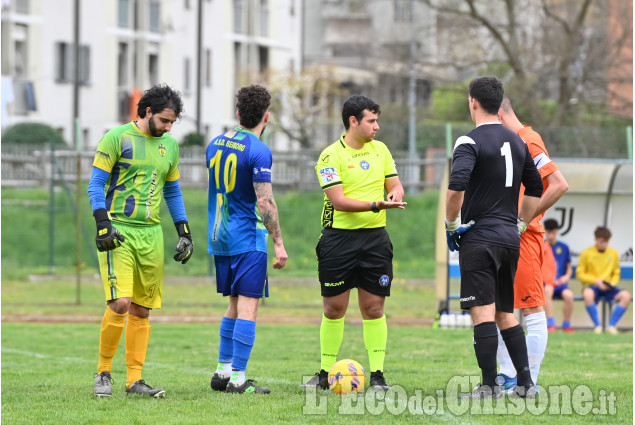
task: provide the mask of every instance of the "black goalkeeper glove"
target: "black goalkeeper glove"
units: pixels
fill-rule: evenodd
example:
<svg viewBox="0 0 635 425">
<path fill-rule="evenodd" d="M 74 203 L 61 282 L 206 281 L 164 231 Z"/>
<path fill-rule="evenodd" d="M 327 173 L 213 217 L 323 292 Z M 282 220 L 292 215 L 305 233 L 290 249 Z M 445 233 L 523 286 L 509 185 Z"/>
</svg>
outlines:
<svg viewBox="0 0 635 425">
<path fill-rule="evenodd" d="M 94 211 L 93 215 L 95 219 L 97 227 L 96 245 L 99 252 L 112 250 L 120 246 L 125 240 L 123 235 L 114 227 L 112 225 L 107 212 L 103 207 Z"/>
<path fill-rule="evenodd" d="M 176 247 L 177 254 L 173 257 L 177 262 L 181 262 L 183 264 L 187 263 L 191 257 L 193 252 L 193 243 L 190 231 L 188 222 L 182 221 L 175 224 L 179 237 Z"/>
</svg>

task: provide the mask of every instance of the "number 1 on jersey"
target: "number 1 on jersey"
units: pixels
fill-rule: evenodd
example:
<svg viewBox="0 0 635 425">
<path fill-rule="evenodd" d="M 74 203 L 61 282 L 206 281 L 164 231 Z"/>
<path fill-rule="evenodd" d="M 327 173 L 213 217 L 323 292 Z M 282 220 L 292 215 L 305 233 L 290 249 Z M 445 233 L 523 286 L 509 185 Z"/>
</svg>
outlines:
<svg viewBox="0 0 635 425">
<path fill-rule="evenodd" d="M 509 142 L 505 142 L 501 148 L 501 156 L 504 156 L 506 172 L 505 187 L 511 187 L 513 180 L 513 170 L 511 152 L 510 146 Z"/>
</svg>

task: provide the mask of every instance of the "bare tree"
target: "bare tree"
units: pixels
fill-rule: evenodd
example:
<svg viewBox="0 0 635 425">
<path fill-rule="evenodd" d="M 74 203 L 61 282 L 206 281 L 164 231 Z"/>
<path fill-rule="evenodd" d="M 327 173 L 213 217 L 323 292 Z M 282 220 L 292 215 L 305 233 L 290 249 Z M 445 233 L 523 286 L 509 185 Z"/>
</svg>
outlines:
<svg viewBox="0 0 635 425">
<path fill-rule="evenodd" d="M 282 73 L 271 76 L 270 87 L 272 95 L 271 111 L 276 115 L 276 119 L 272 122 L 272 126 L 286 134 L 290 140 L 298 142 L 301 148 L 311 148 L 316 146 L 316 140 L 323 142 L 324 137 L 323 130 L 329 124 L 335 121 L 339 121 L 337 109 L 334 104 L 336 99 L 346 94 L 346 89 L 341 88 L 340 84 L 333 74 L 333 68 L 325 66 L 314 66 L 297 73 Z"/>
<path fill-rule="evenodd" d="M 586 0 L 504 0 L 495 2 L 484 0 L 420 0 L 438 13 L 437 24 L 441 33 L 452 34 L 450 45 L 446 45 L 450 63 L 460 69 L 498 68 L 503 74 L 508 91 L 529 108 L 530 118 L 536 124 L 575 124 L 579 115 L 577 104 L 583 101 L 606 104 L 607 94 L 620 80 L 623 84 L 630 60 L 630 74 L 632 78 L 632 6 L 630 2 Z M 543 116 L 537 105 L 537 99 L 553 98 L 557 103 L 556 113 L 550 118 Z M 609 16 L 615 8 L 628 9 L 623 13 L 613 13 L 609 24 Z M 630 58 L 624 48 L 631 43 Z M 621 72 L 606 72 L 618 68 Z M 629 105 L 632 111 L 632 96 Z M 611 78 L 619 81 L 611 82 Z"/>
</svg>

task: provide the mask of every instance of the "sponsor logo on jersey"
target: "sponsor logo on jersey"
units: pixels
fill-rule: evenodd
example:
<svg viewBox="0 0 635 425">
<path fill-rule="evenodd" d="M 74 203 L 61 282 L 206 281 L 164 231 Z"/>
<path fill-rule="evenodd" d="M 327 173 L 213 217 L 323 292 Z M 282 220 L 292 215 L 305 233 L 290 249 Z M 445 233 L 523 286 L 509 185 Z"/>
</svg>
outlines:
<svg viewBox="0 0 635 425">
<path fill-rule="evenodd" d="M 254 169 L 253 167 L 253 172 L 254 176 L 258 176 L 261 173 L 271 174 L 271 169 L 269 168 L 261 167 L 260 169 L 255 167 Z"/>
<path fill-rule="evenodd" d="M 370 164 L 366 161 L 364 160 L 360 162 L 360 167 L 364 170 L 368 170 L 370 168 Z"/>
<path fill-rule="evenodd" d="M 460 298 L 460 302 L 463 302 L 472 301 L 476 299 L 474 296 L 468 296 L 470 297 Z"/>
<path fill-rule="evenodd" d="M 329 162 L 329 159 L 330 155 L 328 154 L 326 155 L 325 155 L 321 157 L 321 161 L 327 163 Z"/>
<path fill-rule="evenodd" d="M 530 294 L 529 296 L 527 296 L 521 299 L 523 302 L 527 302 L 529 298 L 531 298 Z"/>
<path fill-rule="evenodd" d="M 390 278 L 386 275 L 384 275 L 379 278 L 379 282 L 380 286 L 384 287 L 388 286 L 390 282 Z"/>
<path fill-rule="evenodd" d="M 327 287 L 335 287 L 340 286 L 344 284 L 344 281 L 339 281 L 341 282 L 334 282 L 330 283 L 328 282 L 324 283 L 324 286 Z"/>
<path fill-rule="evenodd" d="M 96 153 L 96 155 L 103 157 L 107 159 L 111 159 L 110 158 L 109 154 L 106 153 L 98 150 Z"/>
<path fill-rule="evenodd" d="M 162 144 L 160 144 L 158 148 L 159 152 L 159 154 L 162 156 L 160 157 L 165 157 L 167 152 L 167 151 L 164 145 Z"/>
<path fill-rule="evenodd" d="M 369 152 L 363 152 L 361 153 L 354 154 L 350 157 L 353 158 L 359 157 L 363 156 L 366 156 L 370 154 Z"/>
<path fill-rule="evenodd" d="M 355 165 L 351 164 L 349 164 L 348 167 L 350 169 L 354 169 L 355 167 Z"/>
<path fill-rule="evenodd" d="M 339 178 L 338 174 L 335 168 L 331 167 L 320 168 L 320 177 L 321 175 L 322 184 L 330 183 L 330 182 L 338 180 Z"/>
</svg>

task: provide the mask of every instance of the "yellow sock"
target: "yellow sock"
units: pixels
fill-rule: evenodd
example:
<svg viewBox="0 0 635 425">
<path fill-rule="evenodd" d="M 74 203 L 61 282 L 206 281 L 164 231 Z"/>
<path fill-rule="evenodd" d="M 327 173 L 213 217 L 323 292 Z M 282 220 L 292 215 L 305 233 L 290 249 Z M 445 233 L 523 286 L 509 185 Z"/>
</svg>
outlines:
<svg viewBox="0 0 635 425">
<path fill-rule="evenodd" d="M 112 369 L 112 359 L 115 355 L 124 326 L 127 313 L 123 314 L 119 314 L 115 312 L 109 307 L 107 307 L 102 320 L 101 326 L 100 337 L 99 353 L 98 374 L 105 371 L 110 372 Z"/>
<path fill-rule="evenodd" d="M 370 368 L 370 372 L 383 371 L 386 347 L 387 343 L 387 324 L 385 315 L 378 319 L 363 320 L 363 336 L 369 359 Z"/>
<path fill-rule="evenodd" d="M 150 332 L 149 318 L 143 318 L 129 314 L 125 337 L 126 349 L 127 381 L 126 386 L 129 388 L 132 383 L 141 379 L 142 373 L 142 368 L 144 363 L 149 340 Z"/>
</svg>

